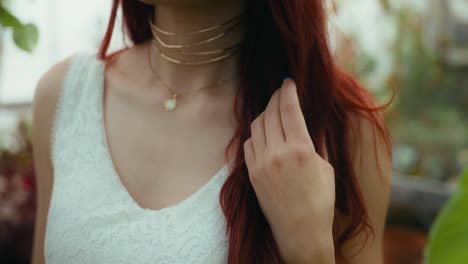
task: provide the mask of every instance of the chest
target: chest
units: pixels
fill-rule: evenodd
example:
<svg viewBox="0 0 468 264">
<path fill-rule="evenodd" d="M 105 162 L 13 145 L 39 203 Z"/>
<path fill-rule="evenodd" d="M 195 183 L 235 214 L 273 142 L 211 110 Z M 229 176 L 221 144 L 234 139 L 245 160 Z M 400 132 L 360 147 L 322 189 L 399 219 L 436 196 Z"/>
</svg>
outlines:
<svg viewBox="0 0 468 264">
<path fill-rule="evenodd" d="M 92 142 L 91 137 L 75 137 L 73 146 L 64 143 L 68 140 L 66 130 L 62 129 L 57 138 L 57 146 L 54 158 L 54 182 L 48 217 L 45 242 L 45 256 L 48 263 L 222 263 L 226 263 L 227 243 L 225 219 L 218 201 L 220 188 L 228 175 L 227 170 L 222 170 L 194 193 L 177 204 L 155 210 L 140 207 L 126 191 L 106 158 L 106 150 L 100 138 Z M 74 129 L 73 121 L 70 129 Z M 92 133 L 95 137 L 100 134 Z"/>
<path fill-rule="evenodd" d="M 47 220 L 45 239 L 45 252 L 46 262 L 51 264 L 60 263 L 226 263 L 227 245 L 225 219 L 219 204 L 219 192 L 229 173 L 227 168 L 221 170 L 204 185 L 185 199 L 175 204 L 151 209 L 142 207 L 132 197 L 116 172 L 106 139 L 102 100 L 102 81 L 100 77 L 103 69 L 101 64 L 88 63 L 94 56 L 81 56 L 73 68 L 73 73 L 64 86 L 62 100 L 58 107 L 57 118 L 54 127 L 55 134 L 51 139 L 51 157 L 53 165 L 53 186 Z M 122 138 L 113 138 L 110 143 L 128 138 L 141 136 L 141 134 L 130 134 L 134 130 L 145 130 L 140 127 L 124 130 L 128 126 L 124 124 L 116 129 L 124 131 Z M 140 152 L 146 153 L 141 141 L 135 140 L 131 142 L 139 145 Z M 131 149 L 129 144 L 122 151 L 127 152 Z M 136 159 L 145 159 L 142 155 Z M 124 174 L 133 177 L 131 173 Z M 125 116 L 130 120 L 132 116 Z M 119 121 L 125 119 L 113 119 Z"/>
<path fill-rule="evenodd" d="M 112 161 L 115 171 L 126 190 L 141 207 L 152 209 L 159 209 L 176 204 L 188 197 L 211 180 L 227 162 L 224 155 L 227 145 L 235 132 L 229 110 L 223 104 L 218 102 L 218 110 L 211 110 L 199 107 L 187 99 L 179 103 L 187 103 L 177 112 L 169 112 L 159 111 L 154 102 L 148 102 L 143 99 L 139 99 L 137 95 L 119 94 L 119 87 L 109 86 L 103 101 L 103 119 L 104 134 L 108 150 L 108 158 Z"/>
</svg>

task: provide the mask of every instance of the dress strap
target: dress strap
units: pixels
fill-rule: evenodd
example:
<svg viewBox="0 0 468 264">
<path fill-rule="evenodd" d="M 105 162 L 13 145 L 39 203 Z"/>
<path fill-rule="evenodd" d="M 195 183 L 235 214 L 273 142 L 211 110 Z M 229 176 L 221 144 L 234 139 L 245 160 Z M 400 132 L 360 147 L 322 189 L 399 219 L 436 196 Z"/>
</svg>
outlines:
<svg viewBox="0 0 468 264">
<path fill-rule="evenodd" d="M 95 75 L 97 58 L 95 54 L 83 52 L 79 52 L 72 55 L 64 78 L 62 84 L 56 104 L 55 115 L 52 124 L 49 146 L 50 159 L 53 165 L 57 154 L 57 146 L 62 147 L 69 131 L 74 129 L 74 125 L 79 121 L 83 114 L 86 102 L 92 96 L 91 85 L 96 78 Z"/>
</svg>

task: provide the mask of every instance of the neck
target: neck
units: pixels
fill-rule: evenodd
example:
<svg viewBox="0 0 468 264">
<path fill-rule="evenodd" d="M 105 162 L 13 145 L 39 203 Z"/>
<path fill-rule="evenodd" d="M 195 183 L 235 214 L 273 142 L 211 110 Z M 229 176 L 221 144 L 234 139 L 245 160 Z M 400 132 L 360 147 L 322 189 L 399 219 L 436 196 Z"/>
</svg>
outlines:
<svg viewBox="0 0 468 264">
<path fill-rule="evenodd" d="M 155 19 L 154 24 L 161 29 L 165 31 L 177 33 L 186 33 L 191 32 L 221 24 L 228 20 L 237 16 L 242 13 L 244 8 L 242 0 L 232 0 L 230 1 L 207 1 L 207 3 L 197 4 L 158 4 L 155 8 Z M 151 61 L 160 76 L 167 84 L 181 92 L 188 92 L 223 80 L 230 79 L 234 76 L 238 75 L 239 63 L 239 52 L 225 59 L 215 62 L 199 65 L 185 65 L 172 62 L 162 58 L 159 50 L 152 44 L 150 48 Z M 244 31 L 243 24 L 241 24 L 225 36 L 198 47 L 196 51 L 217 50 L 221 50 L 231 46 L 243 39 L 244 35 Z M 167 36 L 160 35 L 161 40 L 169 44 L 184 45 L 200 41 L 200 35 Z M 186 54 L 179 54 L 171 53 L 171 57 L 181 61 L 190 61 L 194 58 Z M 224 85 L 214 89 L 223 90 L 228 93 L 233 92 L 235 86 L 228 82 Z"/>
</svg>

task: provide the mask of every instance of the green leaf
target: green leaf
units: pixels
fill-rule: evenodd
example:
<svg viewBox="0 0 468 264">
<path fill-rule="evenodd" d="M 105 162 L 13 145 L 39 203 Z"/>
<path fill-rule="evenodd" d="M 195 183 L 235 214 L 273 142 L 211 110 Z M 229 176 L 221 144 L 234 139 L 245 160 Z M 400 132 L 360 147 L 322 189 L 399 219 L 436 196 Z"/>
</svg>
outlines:
<svg viewBox="0 0 468 264">
<path fill-rule="evenodd" d="M 38 42 L 39 34 L 37 27 L 33 24 L 29 23 L 30 24 L 24 24 L 26 25 L 14 29 L 13 37 L 14 41 L 18 47 L 28 52 L 32 52 Z"/>
<path fill-rule="evenodd" d="M 7 27 L 13 27 L 13 28 L 17 27 L 21 27 L 22 25 L 20 21 L 6 9 L 2 3 L 0 3 L 0 26 Z"/>
<path fill-rule="evenodd" d="M 433 225 L 429 235 L 429 243 L 425 253 L 427 264 L 444 264 L 448 263 L 453 264 L 466 264 L 468 260 L 468 166 L 464 172 L 457 191 L 447 203 L 437 217 Z"/>
</svg>

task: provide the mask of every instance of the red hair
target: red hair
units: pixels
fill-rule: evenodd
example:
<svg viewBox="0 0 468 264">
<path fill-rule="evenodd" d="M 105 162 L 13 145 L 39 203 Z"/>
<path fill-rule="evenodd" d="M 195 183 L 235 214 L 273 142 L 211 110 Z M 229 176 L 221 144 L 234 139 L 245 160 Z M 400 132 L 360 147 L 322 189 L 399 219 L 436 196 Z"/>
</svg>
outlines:
<svg viewBox="0 0 468 264">
<path fill-rule="evenodd" d="M 256 0 L 246 1 L 247 11 L 246 45 L 241 54 L 243 71 L 242 84 L 237 95 L 235 113 L 238 124 L 237 130 L 226 151 L 238 142 L 234 168 L 222 188 L 219 199 L 227 222 L 227 234 L 229 238 L 229 252 L 228 260 L 229 264 L 272 263 L 281 263 L 281 258 L 269 225 L 261 210 L 249 179 L 243 151 L 243 142 L 250 137 L 250 124 L 265 108 L 274 91 L 280 87 L 283 78 L 288 75 L 296 81 L 299 97 L 311 138 L 316 143 L 316 150 L 322 157 L 327 147 L 330 164 L 335 168 L 336 188 L 336 210 L 341 216 L 346 217 L 346 226 L 341 228 L 335 218 L 333 232 L 337 258 L 343 256 L 342 248 L 344 243 L 362 232 L 369 234 L 372 230 L 352 162 L 352 153 L 348 149 L 349 142 L 344 132 L 350 130 L 351 114 L 359 114 L 366 113 L 365 117 L 372 122 L 385 139 L 389 156 L 391 151 L 388 133 L 379 111 L 386 106 L 375 107 L 371 95 L 351 77 L 339 69 L 334 63 L 327 39 L 326 14 L 323 0 L 298 0 L 292 1 Z M 154 14 L 154 7 L 135 0 L 113 0 L 113 6 L 108 28 L 99 52 L 99 57 L 104 60 L 108 58 L 107 52 L 113 29 L 118 6 L 122 4 L 124 24 L 123 29 L 134 44 L 140 44 L 152 38 L 151 32 L 147 22 Z"/>
</svg>

